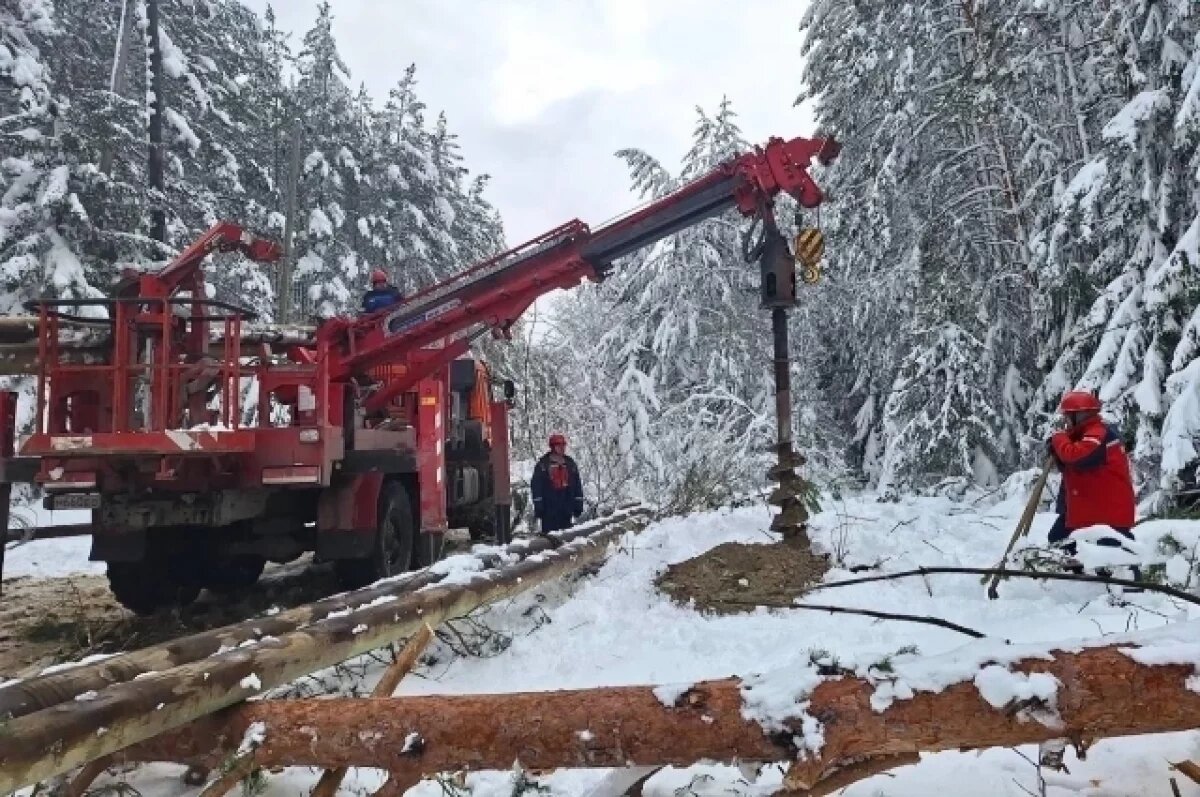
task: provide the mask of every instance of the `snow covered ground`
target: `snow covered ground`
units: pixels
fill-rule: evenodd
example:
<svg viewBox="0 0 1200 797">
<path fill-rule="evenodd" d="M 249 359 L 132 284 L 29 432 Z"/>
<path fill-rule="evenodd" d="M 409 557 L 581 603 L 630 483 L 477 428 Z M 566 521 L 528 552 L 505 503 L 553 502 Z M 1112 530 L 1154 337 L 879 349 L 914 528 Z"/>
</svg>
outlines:
<svg viewBox="0 0 1200 797">
<path fill-rule="evenodd" d="M 3 575 L 7 579 L 25 576 L 38 577 L 54 577 L 89 574 L 104 575 L 105 565 L 100 562 L 89 562 L 90 537 L 70 537 L 65 538 L 33 541 L 11 545 L 6 552 Z M 66 510 L 50 511 L 37 504 L 23 507 L 14 507 L 10 515 L 9 529 L 20 531 L 26 528 L 84 523 L 90 521 L 90 510 Z"/>
<path fill-rule="evenodd" d="M 768 543 L 769 514 L 762 506 L 706 513 L 657 523 L 624 544 L 595 576 L 569 583 L 557 583 L 488 610 L 479 620 L 512 637 L 510 646 L 490 658 L 456 657 L 444 648 L 433 649 L 438 661 L 403 681 L 401 694 L 496 692 L 679 682 L 767 672 L 806 660 L 810 650 L 825 649 L 847 661 L 870 662 L 914 644 L 922 657 L 953 651 L 971 640 L 941 628 L 795 610 L 759 610 L 747 615 L 705 616 L 666 600 L 653 586 L 654 577 L 668 564 L 688 559 L 726 541 Z M 852 587 L 819 594 L 822 602 L 939 616 L 1015 643 L 1095 638 L 1179 623 L 1197 613 L 1188 607 L 1150 593 L 1115 598 L 1103 586 L 1004 581 L 999 601 L 988 601 L 977 576 L 942 576 Z M 828 573 L 830 581 L 850 577 L 849 565 L 882 563 L 883 571 L 923 565 L 992 566 L 1006 543 L 1021 511 L 1021 495 L 1001 501 L 916 498 L 881 504 L 870 498 L 830 499 L 812 525 L 815 542 L 844 565 Z M 1200 732 L 1102 741 L 1083 762 L 1067 754 L 1071 775 L 1043 772 L 1050 797 L 1170 794 L 1168 778 L 1175 774 L 1183 794 L 1198 797 L 1200 789 L 1168 769 L 1167 762 L 1200 757 Z M 851 786 L 843 792 L 847 797 L 1040 794 L 1035 748 L 927 755 L 920 765 L 898 769 Z M 734 768 L 700 766 L 684 771 L 663 771 L 647 784 L 646 795 L 770 794 L 782 775 L 771 767 L 752 783 Z M 177 767 L 160 765 L 132 774 L 129 782 L 147 797 L 194 793 L 181 785 Z M 1168 533 L 1190 554 L 1200 540 L 1200 522 L 1158 521 L 1138 528 L 1148 551 Z M 585 795 L 604 773 L 572 770 L 539 778 L 556 795 Z M 267 797 L 305 794 L 317 776 L 305 769 L 268 776 Z M 513 794 L 511 774 L 472 774 L 466 781 L 478 797 Z M 381 773 L 353 771 L 342 793 L 367 793 L 381 782 Z M 1195 580 L 1183 556 L 1162 557 L 1172 577 Z M 1042 543 L 1053 517 L 1045 513 L 1036 519 L 1031 542 Z M 410 793 L 428 797 L 444 794 L 441 785 L 427 782 Z"/>
</svg>

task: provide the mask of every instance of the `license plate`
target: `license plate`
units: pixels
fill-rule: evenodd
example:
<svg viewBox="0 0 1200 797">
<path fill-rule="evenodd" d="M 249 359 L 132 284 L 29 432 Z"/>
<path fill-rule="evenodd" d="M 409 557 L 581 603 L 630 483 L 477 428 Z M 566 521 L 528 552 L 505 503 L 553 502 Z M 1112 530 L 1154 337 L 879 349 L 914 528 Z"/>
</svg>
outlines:
<svg viewBox="0 0 1200 797">
<path fill-rule="evenodd" d="M 45 503 L 47 509 L 55 510 L 78 509 L 95 509 L 100 507 L 101 499 L 99 494 L 64 494 L 47 497 Z"/>
</svg>

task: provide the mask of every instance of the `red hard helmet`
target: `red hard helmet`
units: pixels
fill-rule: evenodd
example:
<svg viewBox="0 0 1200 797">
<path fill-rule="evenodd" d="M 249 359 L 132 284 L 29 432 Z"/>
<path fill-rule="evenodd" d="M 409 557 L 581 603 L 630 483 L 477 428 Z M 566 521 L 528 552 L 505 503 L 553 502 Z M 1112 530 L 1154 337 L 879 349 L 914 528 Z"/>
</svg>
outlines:
<svg viewBox="0 0 1200 797">
<path fill-rule="evenodd" d="M 371 283 L 373 286 L 381 283 L 388 283 L 388 277 L 385 271 L 381 269 L 374 269 L 371 274 Z"/>
<path fill-rule="evenodd" d="M 567 445 L 567 441 L 564 435 L 557 433 L 555 433 L 549 436 L 549 446 L 552 448 L 560 445 L 565 447 Z"/>
<path fill-rule="evenodd" d="M 1059 408 L 1061 413 L 1092 412 L 1099 412 L 1101 408 L 1101 402 L 1095 394 L 1087 391 L 1070 391 L 1063 396 Z"/>
</svg>

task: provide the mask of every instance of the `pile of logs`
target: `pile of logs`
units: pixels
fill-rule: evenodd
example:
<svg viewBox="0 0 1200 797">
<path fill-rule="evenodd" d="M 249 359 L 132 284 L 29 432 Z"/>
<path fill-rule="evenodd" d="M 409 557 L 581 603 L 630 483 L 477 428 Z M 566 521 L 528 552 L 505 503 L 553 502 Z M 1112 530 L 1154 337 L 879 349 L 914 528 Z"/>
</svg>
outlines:
<svg viewBox="0 0 1200 797">
<path fill-rule="evenodd" d="M 650 510 L 636 506 L 561 534 L 554 545 L 546 538 L 514 542 L 502 554 L 486 556 L 472 579 L 450 578 L 445 563 L 341 598 L 357 608 L 335 612 L 328 601 L 257 621 L 212 632 L 0 689 L 0 697 L 10 718 L 0 726 L 0 793 L 6 793 L 63 773 L 188 724 L 259 693 L 409 637 L 425 626 L 463 617 L 485 605 L 514 596 L 606 557 L 611 543 L 647 524 Z M 229 644 L 244 637 L 235 648 Z M 145 669 L 165 665 L 165 670 Z"/>
</svg>

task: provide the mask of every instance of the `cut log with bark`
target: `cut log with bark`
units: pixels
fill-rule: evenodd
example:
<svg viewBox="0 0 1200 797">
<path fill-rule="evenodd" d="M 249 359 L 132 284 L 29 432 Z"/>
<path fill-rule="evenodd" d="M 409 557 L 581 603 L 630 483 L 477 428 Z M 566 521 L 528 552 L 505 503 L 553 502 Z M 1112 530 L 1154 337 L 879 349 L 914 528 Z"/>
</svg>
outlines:
<svg viewBox="0 0 1200 797">
<path fill-rule="evenodd" d="M 262 766 L 353 766 L 382 768 L 405 780 L 455 770 L 508 770 L 515 760 L 528 769 L 688 765 L 698 762 L 789 762 L 788 787 L 819 792 L 824 783 L 842 784 L 912 761 L 914 753 L 966 748 L 1008 747 L 1065 737 L 1086 743 L 1105 737 L 1188 730 L 1200 727 L 1200 695 L 1189 688 L 1193 665 L 1143 665 L 1114 646 L 1034 656 L 1011 665 L 1013 674 L 1049 673 L 1059 682 L 1054 699 L 992 704 L 974 684 L 975 671 L 937 692 L 919 692 L 877 711 L 872 705 L 873 683 L 847 675 L 827 677 L 809 691 L 796 684 L 795 713 L 768 727 L 746 718 L 747 699 L 765 686 L 731 679 L 694 684 L 673 706 L 664 705 L 652 687 L 613 687 L 560 692 L 366 699 L 278 700 L 245 703 L 126 752 L 131 761 L 213 761 L 230 754 L 252 722 L 265 723 L 266 735 L 257 755 Z M 797 749 L 798 740 L 814 736 L 814 718 L 824 742 L 816 749 Z M 812 675 L 797 667 L 798 680 Z"/>
<path fill-rule="evenodd" d="M 255 618 L 138 650 L 105 658 L 95 662 L 26 679 L 0 688 L 0 718 L 13 719 L 69 701 L 86 692 L 98 692 L 112 685 L 132 680 L 147 673 L 162 672 L 212 656 L 221 650 L 236 648 L 246 642 L 281 636 L 324 619 L 330 615 L 409 594 L 443 580 L 446 574 L 425 568 L 378 584 L 282 611 L 272 616 Z M 504 549 L 503 556 L 488 552 L 477 554 L 484 569 L 496 569 L 506 561 L 526 558 L 552 549 L 552 542 L 544 536 L 512 543 Z M 582 538 L 611 523 L 620 524 L 649 516 L 645 507 L 631 507 L 555 535 L 558 541 L 567 542 Z"/>
<path fill-rule="evenodd" d="M 6 793 L 81 766 L 87 762 L 187 724 L 254 695 L 409 636 L 425 625 L 462 617 L 484 605 L 508 598 L 606 557 L 610 543 L 648 521 L 640 515 L 604 527 L 556 549 L 492 571 L 476 574 L 466 583 L 436 584 L 389 602 L 366 606 L 345 616 L 327 618 L 305 628 L 227 652 L 100 690 L 91 700 L 65 702 L 0 725 L 0 793 Z"/>
</svg>

